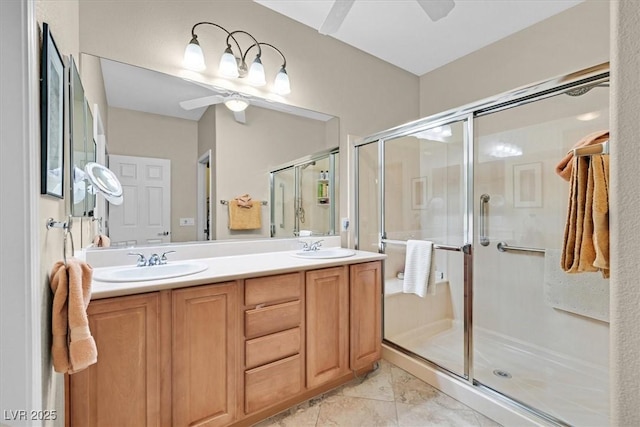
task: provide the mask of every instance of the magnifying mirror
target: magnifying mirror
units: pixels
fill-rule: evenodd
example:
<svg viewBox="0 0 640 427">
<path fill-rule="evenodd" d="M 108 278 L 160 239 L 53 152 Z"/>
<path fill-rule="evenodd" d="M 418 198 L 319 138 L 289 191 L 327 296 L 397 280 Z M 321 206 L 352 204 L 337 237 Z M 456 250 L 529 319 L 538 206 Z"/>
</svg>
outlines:
<svg viewBox="0 0 640 427">
<path fill-rule="evenodd" d="M 84 169 L 91 184 L 94 190 L 98 192 L 104 196 L 106 200 L 115 205 L 121 205 L 123 202 L 123 189 L 116 175 L 106 167 L 100 164 L 93 162 L 88 162 Z"/>
</svg>

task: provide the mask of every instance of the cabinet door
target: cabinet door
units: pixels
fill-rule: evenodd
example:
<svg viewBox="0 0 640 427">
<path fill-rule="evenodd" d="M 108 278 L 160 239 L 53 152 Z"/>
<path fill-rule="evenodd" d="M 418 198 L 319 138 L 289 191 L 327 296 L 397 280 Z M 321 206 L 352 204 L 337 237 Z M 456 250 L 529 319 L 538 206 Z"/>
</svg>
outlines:
<svg viewBox="0 0 640 427">
<path fill-rule="evenodd" d="M 158 293 L 145 294 L 92 301 L 87 310 L 90 328 L 98 349 L 98 362 L 82 371 L 69 376 L 69 425 L 82 427 L 89 426 L 160 426 L 160 370 L 161 366 L 160 319 L 160 299 Z"/>
<path fill-rule="evenodd" d="M 381 320 L 381 263 L 378 261 L 354 265 L 350 266 L 350 299 L 351 303 L 350 320 L 350 364 L 352 369 L 356 370 L 367 366 L 381 358 L 382 327 Z"/>
<path fill-rule="evenodd" d="M 172 371 L 173 426 L 179 427 L 196 425 L 217 426 L 228 424 L 235 420 L 237 387 L 236 358 L 238 329 L 237 324 L 237 284 L 233 283 L 201 286 L 173 291 Z"/>
<path fill-rule="evenodd" d="M 307 363 L 306 370 L 307 387 L 311 388 L 329 381 L 349 372 L 348 359 L 349 319 L 348 315 L 349 305 L 348 270 L 346 266 L 331 268 L 306 272 L 306 359 Z"/>
</svg>

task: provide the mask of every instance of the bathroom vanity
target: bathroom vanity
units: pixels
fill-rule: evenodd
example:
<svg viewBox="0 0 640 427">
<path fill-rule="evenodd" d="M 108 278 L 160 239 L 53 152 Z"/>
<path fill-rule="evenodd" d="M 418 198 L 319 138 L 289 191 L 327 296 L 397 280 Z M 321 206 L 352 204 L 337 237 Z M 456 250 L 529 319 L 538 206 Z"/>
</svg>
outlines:
<svg viewBox="0 0 640 427">
<path fill-rule="evenodd" d="M 346 382 L 370 370 L 381 356 L 381 261 L 385 255 L 356 251 L 354 256 L 337 259 L 299 259 L 286 252 L 200 259 L 210 265 L 206 271 L 180 278 L 131 283 L 94 283 L 92 300 L 88 309 L 90 328 L 98 349 L 98 363 L 81 372 L 67 376 L 67 424 L 71 426 L 123 426 L 250 425 Z"/>
</svg>

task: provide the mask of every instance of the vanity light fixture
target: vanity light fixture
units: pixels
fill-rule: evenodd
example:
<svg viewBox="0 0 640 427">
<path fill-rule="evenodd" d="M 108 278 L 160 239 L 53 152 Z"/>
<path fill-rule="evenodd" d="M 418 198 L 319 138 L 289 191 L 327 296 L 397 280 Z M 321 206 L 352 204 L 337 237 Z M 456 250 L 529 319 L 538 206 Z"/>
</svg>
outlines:
<svg viewBox="0 0 640 427">
<path fill-rule="evenodd" d="M 275 92 L 280 95 L 290 94 L 290 83 L 286 68 L 286 58 L 280 50 L 271 44 L 259 41 L 249 33 L 242 30 L 228 31 L 220 25 L 210 22 L 198 22 L 191 28 L 192 37 L 185 51 L 183 64 L 186 68 L 196 71 L 203 71 L 206 67 L 203 52 L 195 32 L 196 28 L 201 25 L 210 25 L 220 29 L 227 33 L 226 48 L 219 62 L 219 73 L 223 76 L 230 78 L 242 78 L 247 77 L 247 81 L 253 86 L 262 86 L 266 85 L 265 71 L 261 61 L 262 47 L 266 46 L 272 48 L 282 57 L 283 63 L 275 78 L 273 87 Z M 250 38 L 253 43 L 243 51 L 236 37 L 240 33 Z M 253 48 L 257 49 L 257 53 L 249 68 L 245 59 Z"/>
</svg>

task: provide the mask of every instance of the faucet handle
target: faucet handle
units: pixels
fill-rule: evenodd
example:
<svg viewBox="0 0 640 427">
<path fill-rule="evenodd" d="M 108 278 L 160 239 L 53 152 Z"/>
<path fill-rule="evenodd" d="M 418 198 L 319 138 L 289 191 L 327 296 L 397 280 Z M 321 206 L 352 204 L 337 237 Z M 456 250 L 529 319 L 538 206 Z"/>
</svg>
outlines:
<svg viewBox="0 0 640 427">
<path fill-rule="evenodd" d="M 171 251 L 164 252 L 161 257 L 160 260 L 160 264 L 166 264 L 168 260 L 166 256 L 168 254 L 174 253 L 177 251 L 173 250 L 169 250 Z"/>
<path fill-rule="evenodd" d="M 322 240 L 318 240 L 312 243 L 311 242 L 310 250 L 317 251 L 322 245 L 323 240 L 321 239 Z"/>
<path fill-rule="evenodd" d="M 138 256 L 137 264 L 135 264 L 139 267 L 142 267 L 147 265 L 147 262 L 145 256 L 141 253 L 135 253 L 131 252 L 127 254 L 130 256 Z"/>
</svg>

